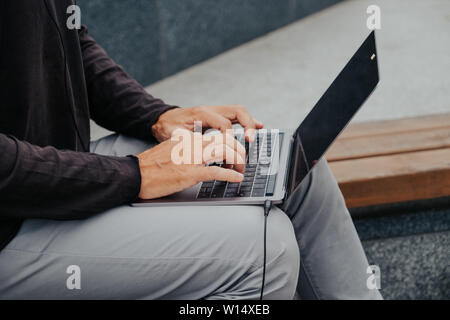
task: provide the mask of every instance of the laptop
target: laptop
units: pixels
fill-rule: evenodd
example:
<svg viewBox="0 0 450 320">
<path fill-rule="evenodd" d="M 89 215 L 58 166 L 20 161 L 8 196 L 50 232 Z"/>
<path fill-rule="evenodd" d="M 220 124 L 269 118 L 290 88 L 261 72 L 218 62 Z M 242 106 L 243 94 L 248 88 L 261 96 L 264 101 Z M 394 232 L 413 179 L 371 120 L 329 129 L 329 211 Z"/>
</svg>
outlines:
<svg viewBox="0 0 450 320">
<path fill-rule="evenodd" d="M 296 130 L 279 131 L 275 130 L 262 130 L 258 132 L 254 143 L 249 143 L 245 141 L 243 132 L 236 134 L 236 139 L 246 146 L 247 160 L 243 183 L 231 183 L 220 181 L 207 181 L 183 191 L 164 198 L 152 200 L 142 200 L 131 205 L 138 207 L 159 206 L 243 205 L 262 204 L 268 199 L 274 204 L 280 204 L 285 200 L 289 198 L 326 152 L 375 89 L 379 81 L 378 63 L 375 36 L 374 30 L 364 42 L 304 120 Z"/>
</svg>

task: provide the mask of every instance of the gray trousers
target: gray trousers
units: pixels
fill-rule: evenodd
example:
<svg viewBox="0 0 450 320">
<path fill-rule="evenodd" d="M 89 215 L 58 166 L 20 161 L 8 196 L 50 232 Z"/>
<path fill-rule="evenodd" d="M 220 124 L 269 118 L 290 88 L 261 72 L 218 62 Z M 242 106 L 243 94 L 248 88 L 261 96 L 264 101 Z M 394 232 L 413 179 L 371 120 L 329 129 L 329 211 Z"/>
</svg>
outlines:
<svg viewBox="0 0 450 320">
<path fill-rule="evenodd" d="M 6 248 L 0 252 L 0 299 L 258 299 L 261 285 L 263 262 L 263 208 L 258 206 L 225 207 L 221 206 L 199 207 L 137 208 L 121 206 L 82 221 L 26 220 L 18 234 Z M 296 291 L 302 299 L 379 299 L 382 295 L 376 290 L 369 290 L 366 283 L 368 262 L 338 186 L 326 162 L 321 161 L 288 204 L 273 209 L 268 219 L 265 299 L 292 299 Z M 117 135 L 113 135 L 92 143 L 90 151 L 101 154 L 121 156 L 140 153 L 150 147 L 149 143 Z"/>
</svg>

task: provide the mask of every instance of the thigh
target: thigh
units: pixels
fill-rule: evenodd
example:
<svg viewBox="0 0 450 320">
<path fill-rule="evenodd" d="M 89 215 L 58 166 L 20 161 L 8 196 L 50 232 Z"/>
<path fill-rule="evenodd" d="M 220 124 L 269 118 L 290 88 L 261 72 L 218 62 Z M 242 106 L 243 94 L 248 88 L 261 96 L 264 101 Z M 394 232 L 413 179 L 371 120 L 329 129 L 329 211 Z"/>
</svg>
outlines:
<svg viewBox="0 0 450 320">
<path fill-rule="evenodd" d="M 29 220 L 24 223 L 18 235 L 0 254 L 0 296 L 4 299 L 150 299 L 257 298 L 261 283 L 263 224 L 263 216 L 261 207 L 194 207 L 142 208 L 120 207 L 82 221 L 63 222 L 40 220 Z M 270 217 L 268 236 L 268 266 L 273 260 L 286 256 L 286 261 L 278 261 L 282 264 L 292 263 L 284 252 L 298 250 L 291 222 L 281 210 L 274 210 Z M 66 283 L 71 280 L 70 265 L 79 268 L 80 289 L 70 290 Z M 279 281 L 266 290 L 268 294 L 282 291 Z M 285 276 L 285 272 L 269 275 L 275 279 Z M 297 277 L 285 280 L 295 282 Z M 284 292 L 284 297 L 294 294 Z"/>
<path fill-rule="evenodd" d="M 376 299 L 381 297 L 377 290 L 369 290 L 366 285 L 368 276 L 367 269 L 369 265 L 362 246 L 341 192 L 337 183 L 326 161 L 322 159 L 284 207 L 291 219 L 294 226 L 300 250 L 301 262 L 298 291 L 303 298 L 308 299 Z"/>
</svg>

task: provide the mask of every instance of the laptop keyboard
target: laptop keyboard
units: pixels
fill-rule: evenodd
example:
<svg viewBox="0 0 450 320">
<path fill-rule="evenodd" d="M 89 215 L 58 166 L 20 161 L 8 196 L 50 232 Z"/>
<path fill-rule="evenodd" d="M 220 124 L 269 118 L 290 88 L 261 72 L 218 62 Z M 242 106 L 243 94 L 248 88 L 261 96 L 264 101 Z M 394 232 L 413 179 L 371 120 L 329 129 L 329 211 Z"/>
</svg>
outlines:
<svg viewBox="0 0 450 320">
<path fill-rule="evenodd" d="M 230 183 L 222 181 L 213 181 L 203 182 L 197 198 L 200 199 L 239 198 L 244 197 L 269 197 L 274 195 L 277 175 L 271 173 L 274 140 L 278 137 L 268 132 L 264 133 L 258 133 L 255 142 L 250 144 L 246 141 L 244 135 L 239 135 L 235 138 L 245 146 L 247 155 L 244 179 L 242 183 Z"/>
</svg>

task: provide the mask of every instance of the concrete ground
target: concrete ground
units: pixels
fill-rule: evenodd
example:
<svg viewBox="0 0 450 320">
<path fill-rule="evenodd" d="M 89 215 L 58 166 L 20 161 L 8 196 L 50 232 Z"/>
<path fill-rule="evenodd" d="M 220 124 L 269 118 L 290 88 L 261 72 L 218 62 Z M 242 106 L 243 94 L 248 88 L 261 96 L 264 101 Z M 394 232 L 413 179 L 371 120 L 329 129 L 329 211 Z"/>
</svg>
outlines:
<svg viewBox="0 0 450 320">
<path fill-rule="evenodd" d="M 389 119 L 446 112 L 450 112 L 450 0 L 348 0 L 232 50 L 148 87 L 149 93 L 169 103 L 187 107 L 201 105 L 243 104 L 268 127 L 277 128 L 297 127 L 370 32 L 366 26 L 366 10 L 369 5 L 376 4 L 381 8 L 382 29 L 377 32 L 381 81 L 380 85 L 353 121 Z M 384 279 L 382 292 L 387 299 L 432 298 L 439 299 L 450 298 L 450 255 L 448 248 L 450 238 L 448 213 L 440 214 L 436 222 L 427 211 L 422 213 L 414 220 L 411 215 L 385 220 L 355 221 L 371 263 L 380 265 Z M 383 223 L 397 227 L 398 231 L 376 238 L 371 237 Z M 93 125 L 92 138 L 99 138 L 109 132 Z M 427 224 L 431 224 L 427 230 L 419 228 Z M 417 222 L 407 222 L 412 219 Z"/>
<path fill-rule="evenodd" d="M 381 292 L 385 299 L 450 299 L 450 201 L 450 197 L 417 203 L 392 205 L 387 211 L 384 207 L 384 215 L 355 219 L 355 225 L 361 239 L 370 264 L 379 266 L 381 271 Z"/>
<path fill-rule="evenodd" d="M 376 4 L 381 8 L 382 29 L 377 32 L 381 79 L 380 85 L 356 117 L 355 121 L 397 118 L 450 111 L 450 0 L 351 0 L 345 1 L 241 46 L 148 87 L 149 92 L 169 103 L 187 107 L 200 105 L 242 104 L 269 127 L 284 128 L 297 126 L 314 105 L 369 33 L 366 24 L 367 15 L 366 10 L 369 5 Z M 98 138 L 106 133 L 95 126 L 91 137 Z"/>
</svg>

